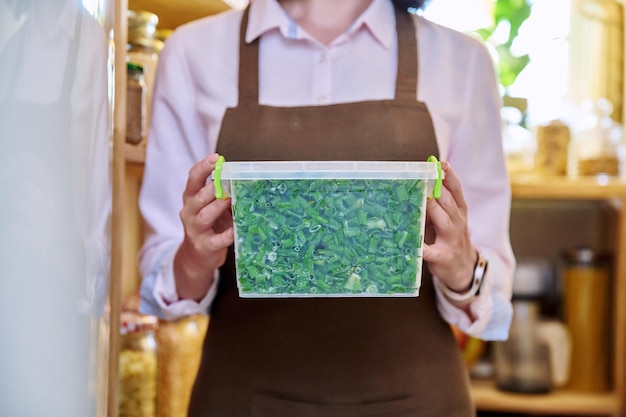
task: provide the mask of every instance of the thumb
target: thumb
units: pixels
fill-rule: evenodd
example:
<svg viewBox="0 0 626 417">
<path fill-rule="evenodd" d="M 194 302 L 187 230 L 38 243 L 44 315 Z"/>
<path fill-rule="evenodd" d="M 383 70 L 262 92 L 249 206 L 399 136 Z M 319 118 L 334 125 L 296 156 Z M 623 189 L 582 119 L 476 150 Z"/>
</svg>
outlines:
<svg viewBox="0 0 626 417">
<path fill-rule="evenodd" d="M 422 255 L 424 261 L 431 262 L 436 262 L 442 258 L 442 253 L 441 249 L 434 244 L 424 244 L 423 249 Z"/>
</svg>

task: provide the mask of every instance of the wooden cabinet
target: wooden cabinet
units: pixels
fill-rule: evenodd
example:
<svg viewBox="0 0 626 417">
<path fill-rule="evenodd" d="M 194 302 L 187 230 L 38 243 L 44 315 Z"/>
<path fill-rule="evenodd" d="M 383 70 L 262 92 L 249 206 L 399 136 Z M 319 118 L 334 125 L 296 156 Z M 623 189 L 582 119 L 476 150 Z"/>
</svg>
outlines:
<svg viewBox="0 0 626 417">
<path fill-rule="evenodd" d="M 613 298 L 612 303 L 613 307 L 612 374 L 612 391 L 598 394 L 584 393 L 561 389 L 549 394 L 533 395 L 508 393 L 498 390 L 492 382 L 478 381 L 473 382 L 472 387 L 474 398 L 479 410 L 485 411 L 550 415 L 604 416 L 626 416 L 626 410 L 626 238 L 626 182 L 613 180 L 602 182 L 592 179 L 585 180 L 549 179 L 529 176 L 512 178 L 513 199 L 554 200 L 566 200 L 574 202 L 596 201 L 609 203 L 614 211 L 614 241 L 611 245 L 615 255 L 615 269 Z M 142 172 L 143 154 L 142 149 L 125 144 L 124 149 L 125 164 L 127 168 L 126 184 L 138 184 Z M 127 194 L 125 213 L 127 218 L 138 220 L 136 208 L 136 195 L 131 195 L 138 189 L 131 185 L 132 192 Z M 126 253 L 126 262 L 132 262 L 137 256 L 133 253 Z M 546 230 L 537 230 L 537 238 L 541 239 Z M 132 271 L 132 266 L 127 266 L 127 271 Z M 127 228 L 126 232 L 135 233 Z"/>
<path fill-rule="evenodd" d="M 613 300 L 610 300 L 613 307 L 611 351 L 612 391 L 598 394 L 584 393 L 561 389 L 549 394 L 533 395 L 508 393 L 498 390 L 492 382 L 474 381 L 472 386 L 474 398 L 479 409 L 486 411 L 551 415 L 602 416 L 626 416 L 626 388 L 625 384 L 626 370 L 626 182 L 618 180 L 601 181 L 593 179 L 570 180 L 563 178 L 550 179 L 536 176 L 517 176 L 512 178 L 513 199 L 519 199 L 545 201 L 568 201 L 575 205 L 594 201 L 608 204 L 612 209 L 611 226 L 613 230 L 610 246 L 614 254 Z M 536 240 L 544 239 L 549 230 L 535 228 Z"/>
</svg>

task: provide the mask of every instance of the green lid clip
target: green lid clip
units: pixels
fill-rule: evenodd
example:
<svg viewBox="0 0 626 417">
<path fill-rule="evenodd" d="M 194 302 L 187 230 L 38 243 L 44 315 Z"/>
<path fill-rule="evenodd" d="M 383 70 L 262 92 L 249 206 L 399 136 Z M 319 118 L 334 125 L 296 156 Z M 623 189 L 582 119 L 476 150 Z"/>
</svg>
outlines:
<svg viewBox="0 0 626 417">
<path fill-rule="evenodd" d="M 443 175 L 443 171 L 441 167 L 441 164 L 435 156 L 432 155 L 428 157 L 427 161 L 430 162 L 434 162 L 436 163 L 437 171 L 437 178 L 434 185 L 433 190 L 433 196 L 435 199 L 439 199 L 441 195 L 442 183 Z"/>
<path fill-rule="evenodd" d="M 224 157 L 220 155 L 218 158 L 213 175 L 214 186 L 215 190 L 215 197 L 218 199 L 226 200 L 228 197 L 223 191 L 221 180 L 221 176 L 223 165 L 225 161 Z"/>
</svg>

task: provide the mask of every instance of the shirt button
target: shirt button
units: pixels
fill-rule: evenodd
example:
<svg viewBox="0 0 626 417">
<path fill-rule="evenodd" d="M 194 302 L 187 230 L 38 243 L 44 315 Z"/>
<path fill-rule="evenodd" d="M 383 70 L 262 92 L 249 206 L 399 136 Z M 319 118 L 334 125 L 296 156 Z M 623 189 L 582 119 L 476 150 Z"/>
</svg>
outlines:
<svg viewBox="0 0 626 417">
<path fill-rule="evenodd" d="M 317 103 L 321 104 L 326 102 L 327 100 L 327 99 L 326 95 L 320 95 L 319 97 L 318 95 L 316 102 L 317 100 Z"/>
<path fill-rule="evenodd" d="M 318 58 L 318 63 L 324 63 L 326 59 L 326 53 L 321 53 Z"/>
</svg>

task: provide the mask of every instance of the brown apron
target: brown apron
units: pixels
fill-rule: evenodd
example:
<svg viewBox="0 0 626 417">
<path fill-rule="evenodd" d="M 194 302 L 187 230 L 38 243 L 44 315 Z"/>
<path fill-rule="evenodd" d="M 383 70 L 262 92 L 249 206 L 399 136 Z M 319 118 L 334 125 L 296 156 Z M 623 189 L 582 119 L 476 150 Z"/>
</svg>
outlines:
<svg viewBox="0 0 626 417">
<path fill-rule="evenodd" d="M 410 416 L 467 417 L 474 415 L 464 363 L 449 327 L 438 314 L 431 277 L 425 267 L 420 296 L 416 298 L 340 298 L 242 299 L 238 295 L 234 274 L 234 262 L 232 249 L 222 270 L 218 293 L 211 310 L 211 321 L 205 341 L 202 361 L 192 395 L 189 417 L 300 417 L 406 417 Z M 258 104 L 258 40 L 248 45 L 243 41 L 248 19 L 246 10 L 241 26 L 238 107 L 226 111 L 217 149 L 230 161 L 269 160 L 399 160 L 420 161 L 438 153 L 432 121 L 425 104 L 416 101 L 417 71 L 417 51 L 414 26 L 409 13 L 396 12 L 399 47 L 398 73 L 395 99 L 320 106 L 278 108 Z"/>
</svg>

